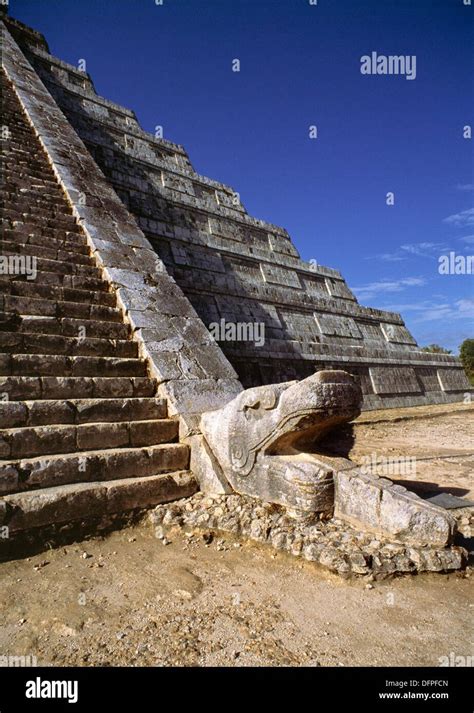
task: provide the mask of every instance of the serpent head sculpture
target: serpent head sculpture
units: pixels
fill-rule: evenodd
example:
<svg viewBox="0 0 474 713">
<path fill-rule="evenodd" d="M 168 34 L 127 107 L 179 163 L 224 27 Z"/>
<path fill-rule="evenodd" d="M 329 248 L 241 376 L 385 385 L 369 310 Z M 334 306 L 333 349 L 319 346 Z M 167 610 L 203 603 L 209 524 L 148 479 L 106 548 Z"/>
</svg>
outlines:
<svg viewBox="0 0 474 713">
<path fill-rule="evenodd" d="M 332 471 L 313 456 L 315 442 L 335 426 L 353 419 L 360 413 L 362 395 L 360 387 L 354 378 L 344 371 L 329 370 L 318 372 L 301 381 L 295 381 L 247 389 L 221 409 L 205 413 L 201 420 L 201 428 L 231 486 L 237 492 L 280 504 L 297 511 L 310 512 L 329 510 L 333 504 L 333 484 Z"/>
</svg>

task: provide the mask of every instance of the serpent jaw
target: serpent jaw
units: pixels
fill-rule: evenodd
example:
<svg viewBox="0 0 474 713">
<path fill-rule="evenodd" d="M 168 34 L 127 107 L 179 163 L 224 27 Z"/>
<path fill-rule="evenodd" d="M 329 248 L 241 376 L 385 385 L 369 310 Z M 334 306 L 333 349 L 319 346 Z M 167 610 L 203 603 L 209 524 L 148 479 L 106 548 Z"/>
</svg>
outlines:
<svg viewBox="0 0 474 713">
<path fill-rule="evenodd" d="M 333 481 L 331 469 L 319 462 L 311 453 L 317 440 L 337 425 L 351 420 L 359 414 L 362 400 L 361 389 L 353 377 L 343 371 L 321 371 L 303 380 L 253 388 L 244 391 L 222 409 L 204 414 L 201 420 L 202 431 L 232 488 L 238 492 L 301 510 L 318 511 L 331 509 L 333 502 Z"/>
</svg>

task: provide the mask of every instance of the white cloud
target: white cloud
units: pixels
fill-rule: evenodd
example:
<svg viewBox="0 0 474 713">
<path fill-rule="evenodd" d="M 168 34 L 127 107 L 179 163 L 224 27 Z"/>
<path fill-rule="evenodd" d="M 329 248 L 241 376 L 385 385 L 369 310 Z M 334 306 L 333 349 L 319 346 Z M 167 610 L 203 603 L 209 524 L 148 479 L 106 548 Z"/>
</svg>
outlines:
<svg viewBox="0 0 474 713">
<path fill-rule="evenodd" d="M 443 243 L 439 242 L 428 242 L 423 242 L 402 244 L 396 252 L 390 253 L 384 253 L 371 256 L 365 259 L 376 259 L 388 262 L 395 262 L 407 260 L 409 256 L 426 257 L 433 259 L 438 257 L 441 252 L 445 252 L 450 249 Z"/>
<path fill-rule="evenodd" d="M 400 248 L 401 250 L 413 255 L 425 257 L 433 257 L 432 252 L 436 251 L 438 254 L 440 250 L 445 249 L 443 243 L 423 242 L 413 243 L 401 245 Z"/>
<path fill-rule="evenodd" d="M 380 308 L 400 313 L 406 320 L 408 327 L 415 337 L 420 345 L 436 343 L 446 347 L 457 353 L 459 346 L 464 339 L 472 336 L 472 327 L 474 315 L 474 299 L 467 298 L 451 299 L 445 295 L 436 294 L 429 299 L 422 300 L 418 302 L 378 305 Z"/>
<path fill-rule="evenodd" d="M 365 258 L 368 259 L 378 259 L 383 261 L 392 262 L 396 262 L 406 260 L 406 256 L 401 255 L 397 253 L 385 253 Z"/>
<path fill-rule="evenodd" d="M 474 244 L 474 235 L 469 235 L 462 238 L 460 238 L 460 240 L 467 243 L 468 244 Z"/>
<path fill-rule="evenodd" d="M 457 227 L 461 227 L 474 226 L 474 208 L 470 208 L 459 213 L 446 217 L 443 222 L 453 225 Z"/>
<path fill-rule="evenodd" d="M 455 303 L 459 311 L 459 314 L 464 317 L 474 318 L 474 299 L 468 299 L 460 299 Z"/>
<path fill-rule="evenodd" d="M 353 291 L 360 300 L 366 300 L 382 293 L 390 293 L 403 291 L 405 288 L 423 286 L 426 282 L 425 278 L 417 277 L 408 277 L 395 280 L 386 279 L 370 283 L 360 287 L 353 288 Z"/>
<path fill-rule="evenodd" d="M 432 321 L 453 320 L 453 308 L 448 304 L 441 304 L 441 305 L 429 307 L 421 311 L 415 319 L 414 318 L 414 323 L 427 322 Z"/>
<path fill-rule="evenodd" d="M 403 304 L 392 304 L 388 306 L 384 306 L 385 309 L 403 314 L 408 312 L 412 312 L 411 323 L 416 324 L 427 322 L 438 321 L 451 322 L 454 320 L 464 320 L 474 318 L 474 299 L 465 298 L 460 300 L 450 301 L 445 299 L 437 301 L 431 300 L 423 300 L 418 302 Z"/>
<path fill-rule="evenodd" d="M 462 191 L 467 191 L 469 192 L 474 191 L 474 184 L 472 183 L 468 183 L 470 184 L 459 184 L 456 186 L 457 190 Z"/>
</svg>

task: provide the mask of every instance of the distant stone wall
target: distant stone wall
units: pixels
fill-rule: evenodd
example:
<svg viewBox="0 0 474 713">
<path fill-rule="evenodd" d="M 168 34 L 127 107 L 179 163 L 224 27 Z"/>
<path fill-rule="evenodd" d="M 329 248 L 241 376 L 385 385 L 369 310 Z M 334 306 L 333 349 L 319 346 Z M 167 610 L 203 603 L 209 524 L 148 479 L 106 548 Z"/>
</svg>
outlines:
<svg viewBox="0 0 474 713">
<path fill-rule="evenodd" d="M 343 368 L 358 376 L 363 390 L 365 409 L 458 401 L 470 388 L 458 360 L 450 356 L 421 353 L 399 314 L 360 306 L 338 271 L 302 261 L 286 230 L 248 215 L 237 193 L 230 187 L 195 173 L 184 147 L 143 132 L 133 112 L 97 95 L 90 76 L 52 56 L 42 36 L 9 19 L 9 26 L 31 64 L 127 209 L 131 212 L 165 268 L 199 316 L 204 329 L 215 323 L 264 325 L 264 344 L 251 339 L 219 341 L 221 348 L 245 387 L 304 378 L 320 368 Z M 162 376 L 180 388 L 181 366 L 176 365 L 171 341 L 166 365 L 162 357 Z"/>
</svg>

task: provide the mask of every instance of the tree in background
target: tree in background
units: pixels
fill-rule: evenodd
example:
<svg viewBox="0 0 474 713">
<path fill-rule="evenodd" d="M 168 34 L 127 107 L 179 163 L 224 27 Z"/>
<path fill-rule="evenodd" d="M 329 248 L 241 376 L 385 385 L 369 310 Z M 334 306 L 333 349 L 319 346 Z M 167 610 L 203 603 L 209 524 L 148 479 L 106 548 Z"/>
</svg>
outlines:
<svg viewBox="0 0 474 713">
<path fill-rule="evenodd" d="M 470 383 L 474 385 L 474 339 L 465 339 L 460 347 L 460 358 Z"/>
<path fill-rule="evenodd" d="M 453 352 L 450 350 L 448 350 L 436 344 L 431 344 L 429 345 L 421 348 L 421 351 L 431 353 L 447 354 L 451 354 Z"/>
</svg>

